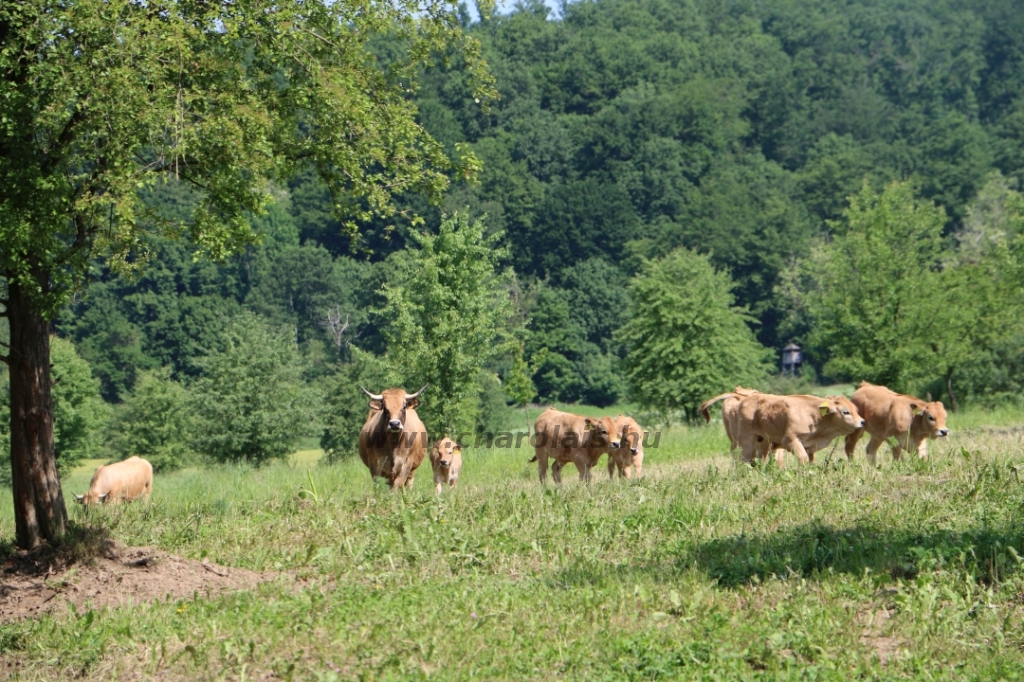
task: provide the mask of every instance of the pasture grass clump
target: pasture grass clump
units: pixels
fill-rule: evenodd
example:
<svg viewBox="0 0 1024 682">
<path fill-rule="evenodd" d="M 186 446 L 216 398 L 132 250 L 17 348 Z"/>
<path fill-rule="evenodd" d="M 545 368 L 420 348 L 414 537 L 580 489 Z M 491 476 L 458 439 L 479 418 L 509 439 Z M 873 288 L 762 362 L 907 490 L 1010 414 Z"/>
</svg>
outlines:
<svg viewBox="0 0 1024 682">
<path fill-rule="evenodd" d="M 467 449 L 460 488 L 435 496 L 426 467 L 404 495 L 373 484 L 359 460 L 312 466 L 307 452 L 301 464 L 229 465 L 157 476 L 151 503 L 75 510 L 78 522 L 100 526 L 122 543 L 154 546 L 192 558 L 277 574 L 252 592 L 164 601 L 102 611 L 85 609 L 0 625 L 0 664 L 26 680 L 61 678 L 253 679 L 271 675 L 284 679 L 731 679 L 1014 679 L 1024 667 L 1024 547 L 1021 420 L 997 419 L 998 427 L 972 426 L 983 417 L 953 415 L 951 441 L 931 443 L 932 459 L 892 462 L 885 449 L 877 469 L 867 464 L 861 449 L 852 463 L 838 449 L 809 467 L 743 467 L 727 456 L 721 427 L 673 427 L 647 455 L 644 480 L 608 483 L 601 469 L 592 485 L 539 486 L 528 449 Z M 0 533 L 13 535 L 11 509 L 0 510 Z M 64 484 L 77 492 L 91 472 L 78 470 Z"/>
</svg>

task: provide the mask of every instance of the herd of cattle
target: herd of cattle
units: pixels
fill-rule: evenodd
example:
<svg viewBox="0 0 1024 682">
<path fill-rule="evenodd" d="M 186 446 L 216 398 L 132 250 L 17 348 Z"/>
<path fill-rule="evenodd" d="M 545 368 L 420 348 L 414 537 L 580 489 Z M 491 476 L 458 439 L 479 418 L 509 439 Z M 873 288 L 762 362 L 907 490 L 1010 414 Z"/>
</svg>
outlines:
<svg viewBox="0 0 1024 682">
<path fill-rule="evenodd" d="M 743 462 L 752 463 L 755 456 L 764 459 L 773 450 L 777 461 L 781 466 L 785 451 L 792 452 L 802 464 L 813 460 L 814 454 L 841 436 L 845 436 L 845 453 L 851 459 L 857 443 L 865 431 L 871 436 L 866 450 L 870 462 L 875 465 L 878 448 L 890 438 L 894 438 L 893 457 L 898 460 L 903 450 L 913 450 L 922 458 L 927 457 L 927 439 L 947 436 L 946 412 L 941 401 L 924 401 L 914 397 L 897 393 L 885 387 L 862 382 L 850 400 L 843 396 L 818 397 L 807 395 L 772 395 L 741 387 L 710 399 L 701 406 L 702 415 L 710 422 L 709 406 L 722 401 L 723 422 L 732 449 L 741 448 Z"/>
<path fill-rule="evenodd" d="M 840 436 L 845 436 L 845 452 L 851 459 L 857 443 L 866 431 L 870 436 L 866 454 L 873 465 L 880 445 L 894 437 L 893 457 L 898 460 L 903 450 L 916 451 L 919 457 L 927 457 L 927 439 L 947 437 L 946 412 L 941 401 L 925 401 L 863 381 L 850 399 L 843 396 L 775 395 L 741 387 L 710 399 L 701 406 L 702 415 L 710 422 L 710 406 L 722 401 L 722 419 L 732 450 L 741 449 L 743 462 L 766 459 L 772 451 L 779 466 L 788 450 L 803 463 L 812 462 L 815 454 Z M 608 477 L 641 477 L 646 434 L 632 417 L 586 417 L 549 408 L 536 419 L 532 440 L 541 483 L 545 483 L 550 458 L 554 482 L 561 483 L 561 468 L 570 462 L 576 465 L 581 481 L 590 481 L 590 473 L 602 455 L 608 454 Z M 409 487 L 428 450 L 428 435 L 415 410 L 426 386 L 411 395 L 400 387 L 374 394 L 361 387 L 370 399 L 370 411 L 359 435 L 359 455 L 373 477 L 385 479 L 392 488 Z M 75 497 L 81 504 L 109 503 L 148 497 L 152 489 L 152 465 L 138 456 L 96 469 L 87 494 Z M 429 449 L 436 492 L 456 486 L 462 466 L 461 445 L 447 436 L 435 441 Z"/>
</svg>

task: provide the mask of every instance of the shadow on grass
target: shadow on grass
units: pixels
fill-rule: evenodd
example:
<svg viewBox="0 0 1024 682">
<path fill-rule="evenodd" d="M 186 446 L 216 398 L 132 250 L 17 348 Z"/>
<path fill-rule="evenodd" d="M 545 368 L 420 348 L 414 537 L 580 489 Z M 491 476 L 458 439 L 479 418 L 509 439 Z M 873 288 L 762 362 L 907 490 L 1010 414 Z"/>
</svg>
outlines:
<svg viewBox="0 0 1024 682">
<path fill-rule="evenodd" d="M 690 546 L 667 548 L 661 559 L 615 565 L 601 562 L 580 562 L 557 573 L 552 579 L 553 586 L 568 587 L 621 583 L 632 577 L 646 577 L 657 582 L 669 581 L 694 567 L 725 587 L 736 587 L 761 581 L 770 577 L 816 579 L 826 574 L 839 573 L 861 576 L 867 572 L 911 579 L 922 573 L 944 571 L 966 576 L 982 584 L 993 584 L 1024 572 L 1024 527 L 981 528 L 962 531 L 905 532 L 861 526 L 839 529 L 820 522 L 782 529 L 771 535 L 735 535 Z"/>
<path fill-rule="evenodd" d="M 115 542 L 110 536 L 110 529 L 104 525 L 84 525 L 69 520 L 68 529 L 58 545 L 45 544 L 31 551 L 25 551 L 18 548 L 13 538 L 4 539 L 0 544 L 0 563 L 5 564 L 4 572 L 10 574 L 33 575 L 57 571 L 73 564 L 91 560 L 98 557 L 107 557 L 115 547 Z"/>
</svg>

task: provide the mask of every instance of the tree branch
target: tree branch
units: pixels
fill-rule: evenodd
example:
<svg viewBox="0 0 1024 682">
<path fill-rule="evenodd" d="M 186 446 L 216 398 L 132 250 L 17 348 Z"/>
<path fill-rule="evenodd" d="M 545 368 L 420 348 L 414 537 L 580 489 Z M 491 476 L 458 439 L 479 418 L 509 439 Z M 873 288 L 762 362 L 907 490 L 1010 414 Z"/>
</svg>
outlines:
<svg viewBox="0 0 1024 682">
<path fill-rule="evenodd" d="M 64 155 L 59 152 L 71 142 L 73 135 L 73 128 L 79 123 L 84 120 L 85 116 L 81 108 L 76 108 L 75 112 L 70 116 L 64 127 L 46 154 L 45 159 L 41 166 L 44 175 L 48 174 L 56 165 L 58 161 Z M 57 154 L 50 154 L 52 150 L 57 150 Z"/>
</svg>

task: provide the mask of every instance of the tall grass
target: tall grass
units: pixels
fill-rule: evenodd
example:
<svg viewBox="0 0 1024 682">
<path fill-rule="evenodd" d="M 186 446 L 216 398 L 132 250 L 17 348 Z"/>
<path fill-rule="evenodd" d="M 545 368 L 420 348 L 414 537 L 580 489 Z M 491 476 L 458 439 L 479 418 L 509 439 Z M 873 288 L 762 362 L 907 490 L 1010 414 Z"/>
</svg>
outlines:
<svg viewBox="0 0 1024 682">
<path fill-rule="evenodd" d="M 588 487 L 569 478 L 561 488 L 539 485 L 529 449 L 468 449 L 458 490 L 434 496 L 426 464 L 412 490 L 397 494 L 373 483 L 358 459 L 321 467 L 309 457 L 258 469 L 229 465 L 157 477 L 151 504 L 72 510 L 76 522 L 105 526 L 119 540 L 260 571 L 279 571 L 278 578 L 249 593 L 157 603 L 94 613 L 71 613 L 0 626 L 0 662 L 17 662 L 22 679 L 84 678 L 255 679 L 472 679 L 1015 679 L 1024 669 L 1024 585 L 1021 469 L 1024 465 L 1022 415 L 954 415 L 949 443 L 933 442 L 931 459 L 892 462 L 883 448 L 878 469 L 866 464 L 862 449 L 851 463 L 838 450 L 809 467 L 744 467 L 728 456 L 721 427 L 673 427 L 647 455 L 643 481 L 609 482 L 601 472 Z M 0 513 L 0 533 L 14 534 L 8 502 Z M 89 471 L 71 475 L 65 486 L 80 492 Z"/>
</svg>

